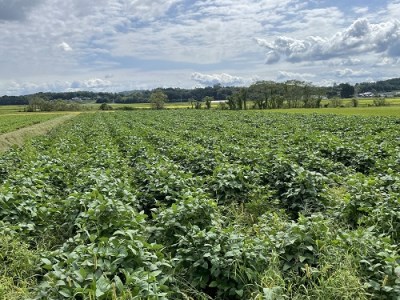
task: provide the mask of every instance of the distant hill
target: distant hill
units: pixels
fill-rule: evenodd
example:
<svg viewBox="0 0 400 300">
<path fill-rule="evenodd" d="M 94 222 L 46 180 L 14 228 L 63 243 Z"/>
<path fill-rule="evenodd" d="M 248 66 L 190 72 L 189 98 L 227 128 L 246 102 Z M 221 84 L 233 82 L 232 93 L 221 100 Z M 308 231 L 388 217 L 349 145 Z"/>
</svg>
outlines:
<svg viewBox="0 0 400 300">
<path fill-rule="evenodd" d="M 382 93 L 386 92 L 399 91 L 400 89 L 400 78 L 392 78 L 394 79 L 390 79 L 382 81 L 371 82 L 367 82 L 356 84 L 356 87 L 360 93 L 371 92 L 375 92 Z"/>
</svg>

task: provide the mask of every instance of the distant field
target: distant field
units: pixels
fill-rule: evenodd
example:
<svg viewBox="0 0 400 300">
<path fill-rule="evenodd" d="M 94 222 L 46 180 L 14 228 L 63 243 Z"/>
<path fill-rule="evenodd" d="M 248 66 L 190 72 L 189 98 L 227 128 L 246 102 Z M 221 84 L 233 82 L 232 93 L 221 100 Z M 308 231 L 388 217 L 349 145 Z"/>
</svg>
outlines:
<svg viewBox="0 0 400 300">
<path fill-rule="evenodd" d="M 0 105 L 0 115 L 7 114 L 22 112 L 24 111 L 24 107 L 26 106 L 20 105 Z"/>
<path fill-rule="evenodd" d="M 358 107 L 373 107 L 374 105 L 373 101 L 374 102 L 373 98 L 358 98 Z M 385 100 L 387 105 L 390 106 L 400 106 L 400 98 L 386 98 Z M 347 107 L 351 107 L 352 106 L 351 99 L 342 99 L 341 101 L 343 106 Z M 331 103 L 330 102 L 330 100 L 322 100 L 321 104 L 323 105 Z"/>
<path fill-rule="evenodd" d="M 332 114 L 345 115 L 384 116 L 400 116 L 400 106 L 393 106 L 395 105 L 380 107 L 369 107 L 366 105 L 361 105 L 355 108 L 353 107 L 326 108 L 309 108 L 289 109 L 267 110 L 264 111 L 268 112 L 274 112 L 297 113 L 302 113 L 309 114 L 313 113 Z M 115 109 L 120 109 L 124 107 L 128 107 L 136 109 L 146 109 L 150 108 L 150 105 L 146 103 L 138 103 L 136 104 L 110 104 Z M 190 103 L 186 103 L 166 103 L 166 109 L 191 108 Z M 97 109 L 97 104 L 92 104 L 92 109 Z M 217 108 L 216 104 L 213 108 Z M 396 99 L 394 100 L 400 101 L 400 100 Z"/>
<path fill-rule="evenodd" d="M 114 104 L 109 104 L 115 109 L 122 109 L 126 107 L 137 109 L 149 109 L 151 108 L 150 103 L 132 103 L 126 104 L 116 103 Z M 168 109 L 183 108 L 191 108 L 191 107 L 190 103 L 186 102 L 174 102 L 170 103 L 166 103 L 164 107 Z M 90 104 L 91 107 L 97 109 L 101 105 L 97 104 Z"/>
<path fill-rule="evenodd" d="M 55 118 L 60 117 L 60 114 L 48 114 L 22 113 L 18 115 L 16 114 L 0 115 L 0 134 L 10 132 L 22 128 L 29 126 L 47 121 Z"/>
<path fill-rule="evenodd" d="M 351 99 L 343 99 L 341 102 L 343 107 L 337 108 L 330 107 L 317 109 L 291 109 L 271 110 L 275 112 L 282 111 L 292 113 L 331 113 L 343 115 L 367 115 L 390 116 L 396 116 L 400 115 L 400 98 L 387 98 L 386 101 L 387 106 L 381 107 L 377 107 L 373 106 L 373 99 L 367 98 L 359 98 L 358 107 L 355 108 L 351 106 Z M 151 107 L 149 103 L 130 103 L 126 104 L 120 103 L 112 103 L 111 105 L 114 110 L 133 109 L 150 109 Z M 25 114 L 24 111 L 25 106 L 12 106 L 9 105 L 5 106 L 0 106 L 0 116 L 14 114 Z M 164 104 L 166 109 L 191 109 L 192 105 L 188 102 L 172 102 Z M 83 104 L 83 111 L 98 111 L 101 104 L 94 103 Z M 65 112 L 42 112 L 39 114 L 65 114 Z M 211 107 L 216 110 L 220 105 L 214 102 Z M 330 103 L 329 100 L 324 100 L 320 103 L 323 106 Z M 253 102 L 249 100 L 248 107 L 250 108 L 253 106 Z M 201 109 L 205 109 L 205 105 L 203 104 Z"/>
<path fill-rule="evenodd" d="M 137 103 L 123 104 L 119 103 L 117 104 L 109 104 L 115 109 L 120 109 L 124 107 L 128 107 L 138 109 L 150 109 L 150 103 Z M 169 109 L 186 108 L 193 108 L 189 102 L 172 102 L 165 104 L 165 108 Z M 376 108 L 373 105 L 373 99 L 367 98 L 365 99 L 364 98 L 357 100 L 359 101 L 358 108 L 369 107 Z M 400 106 L 400 98 L 387 98 L 386 100 L 387 106 Z M 342 99 L 342 105 L 346 108 L 351 108 L 351 99 Z M 95 110 L 99 108 L 100 104 L 88 104 L 87 107 Z M 218 108 L 219 104 L 213 103 L 211 108 Z M 323 100 L 322 105 L 328 104 L 330 100 Z M 248 101 L 248 107 L 251 108 L 253 101 Z M 203 103 L 202 108 L 205 108 L 205 105 Z"/>
<path fill-rule="evenodd" d="M 268 110 L 265 111 L 269 112 L 295 113 L 307 114 L 311 114 L 315 113 L 322 114 L 350 115 L 371 116 L 396 116 L 400 117 L 400 106 L 387 106 L 383 107 L 360 107 L 352 108 L 354 107 L 334 108 L 310 108 L 288 109 Z"/>
</svg>

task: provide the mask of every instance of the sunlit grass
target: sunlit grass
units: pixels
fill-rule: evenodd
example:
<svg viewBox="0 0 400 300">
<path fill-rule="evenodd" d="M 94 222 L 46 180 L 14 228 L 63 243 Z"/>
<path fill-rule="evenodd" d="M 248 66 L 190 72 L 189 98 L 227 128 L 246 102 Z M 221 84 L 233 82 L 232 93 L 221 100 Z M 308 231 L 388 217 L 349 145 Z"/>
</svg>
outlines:
<svg viewBox="0 0 400 300">
<path fill-rule="evenodd" d="M 359 107 L 353 108 L 355 107 L 333 108 L 312 108 L 304 109 L 306 108 L 292 109 L 265 110 L 268 112 L 279 112 L 290 113 L 313 114 L 313 113 L 324 114 L 350 115 L 377 116 L 396 116 L 400 117 L 400 106 L 385 106 L 383 107 Z"/>
<path fill-rule="evenodd" d="M 381 107 L 374 107 L 373 98 L 358 98 L 358 107 L 352 107 L 351 99 L 342 99 L 341 101 L 342 107 L 336 108 L 331 107 L 316 109 L 292 109 L 270 110 L 276 112 L 282 111 L 290 113 L 330 113 L 344 115 L 366 115 L 389 116 L 400 116 L 400 98 L 385 98 L 387 106 Z M 27 113 L 23 111 L 26 106 L 20 105 L 0 105 L 0 115 L 15 114 L 24 114 L 29 115 L 38 113 Z M 114 110 L 133 109 L 150 109 L 151 107 L 150 103 L 110 103 Z M 193 107 L 190 102 L 169 102 L 165 104 L 165 109 L 192 109 Z M 101 104 L 97 103 L 88 103 L 82 105 L 84 111 L 98 111 Z M 322 107 L 330 103 L 330 100 L 323 100 L 321 103 Z M 219 109 L 219 104 L 214 102 L 212 105 L 212 109 Z M 251 109 L 253 105 L 253 101 L 248 101 L 247 107 Z M 52 114 L 56 113 L 60 114 L 64 114 L 67 112 L 49 112 Z M 205 109 L 205 105 L 203 102 L 202 109 Z M 42 112 L 39 114 L 46 114 L 48 113 Z"/>
<path fill-rule="evenodd" d="M 13 131 L 22 128 L 29 126 L 47 121 L 55 118 L 60 117 L 60 114 L 22 114 L 16 115 L 4 114 L 0 116 L 0 134 Z"/>
<path fill-rule="evenodd" d="M 27 106 L 21 105 L 0 105 L 0 115 L 7 114 L 19 113 L 24 111 L 24 108 Z"/>
</svg>

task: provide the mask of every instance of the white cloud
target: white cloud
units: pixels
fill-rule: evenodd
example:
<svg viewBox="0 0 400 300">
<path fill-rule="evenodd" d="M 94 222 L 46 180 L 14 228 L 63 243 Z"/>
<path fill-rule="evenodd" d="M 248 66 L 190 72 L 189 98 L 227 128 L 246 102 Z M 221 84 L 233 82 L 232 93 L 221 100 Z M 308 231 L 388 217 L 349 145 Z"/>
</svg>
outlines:
<svg viewBox="0 0 400 300">
<path fill-rule="evenodd" d="M 400 1 L 390 1 L 392 2 L 388 4 L 387 9 L 387 14 L 392 17 L 394 18 L 398 18 L 400 14 Z"/>
<path fill-rule="evenodd" d="M 392 67 L 397 67 L 400 63 L 400 58 L 385 57 L 381 57 L 375 64 L 375 66 L 382 67 L 387 67 L 385 68 Z"/>
<path fill-rule="evenodd" d="M 331 59 L 329 62 L 329 66 L 354 66 L 363 64 L 363 62 L 361 59 L 355 58 L 347 58 L 345 59 Z"/>
<path fill-rule="evenodd" d="M 191 75 L 191 79 L 203 85 L 210 86 L 217 84 L 220 84 L 224 86 L 228 86 L 243 85 L 245 81 L 243 78 L 235 76 L 230 75 L 225 73 L 217 74 L 211 74 L 211 75 L 199 73 L 196 72 Z"/>
<path fill-rule="evenodd" d="M 369 12 L 369 8 L 367 7 L 353 7 L 353 9 L 352 10 L 357 14 L 365 15 L 366 14 Z"/>
<path fill-rule="evenodd" d="M 344 22 L 344 13 L 337 6 L 330 6 L 326 7 L 322 7 L 309 9 L 304 9 L 296 12 L 281 22 L 278 26 L 288 34 L 288 37 L 295 37 L 300 39 L 309 36 L 320 36 L 327 37 L 337 32 L 338 28 L 342 27 Z M 281 33 L 276 35 L 281 35 Z"/>
<path fill-rule="evenodd" d="M 73 89 L 71 85 L 84 89 L 93 89 L 113 91 L 162 86 L 192 87 L 194 82 L 190 74 L 198 74 L 196 82 L 249 85 L 252 77 L 267 80 L 289 77 L 320 82 L 347 80 L 345 69 L 367 70 L 377 76 L 399 76 L 400 43 L 398 19 L 400 14 L 400 1 L 391 0 L 350 3 L 343 5 L 342 1 L 326 0 L 303 1 L 299 0 L 250 0 L 246 1 L 228 0 L 208 0 L 200 1 L 178 0 L 20 0 L 0 0 L 0 93 L 12 90 L 14 94 L 45 90 L 63 91 Z M 359 17 L 365 18 L 351 24 L 348 20 L 354 20 Z M 261 47 L 254 46 L 254 37 L 260 37 L 256 40 Z M 221 78 L 221 73 L 232 77 Z M 90 79 L 102 78 L 105 82 Z"/>
<path fill-rule="evenodd" d="M 72 51 L 72 49 L 69 44 L 65 43 L 67 42 L 63 42 L 59 44 L 58 45 L 57 47 L 66 52 L 68 52 Z"/>
<path fill-rule="evenodd" d="M 36 93 L 41 92 L 56 92 L 73 91 L 84 90 L 100 92 L 101 91 L 113 91 L 113 84 L 111 81 L 98 78 L 89 79 L 70 81 L 63 81 L 41 82 L 35 82 L 33 81 L 29 82 L 9 81 L 2 84 L 0 82 L 0 93 L 7 95 L 24 95 Z"/>
<path fill-rule="evenodd" d="M 91 90 L 99 90 L 107 88 L 111 86 L 112 82 L 111 81 L 98 78 L 93 78 L 95 79 L 91 79 L 79 81 L 75 81 L 71 83 L 70 88 L 73 89 L 80 90 L 78 89 Z"/>
<path fill-rule="evenodd" d="M 286 80 L 295 79 L 303 81 L 308 81 L 313 79 L 317 76 L 315 74 L 305 73 L 300 73 L 283 71 L 279 71 L 279 73 L 277 77 L 278 80 Z"/>
<path fill-rule="evenodd" d="M 372 75 L 370 71 L 360 70 L 355 70 L 348 68 L 344 68 L 346 69 L 340 69 L 335 71 L 335 75 L 338 77 L 342 78 L 349 77 L 364 77 Z"/>
<path fill-rule="evenodd" d="M 268 50 L 268 56 L 274 55 L 275 59 L 271 61 L 277 63 L 277 58 L 284 59 L 292 62 L 321 60 L 325 60 L 346 55 L 347 56 L 356 54 L 375 53 L 385 53 L 389 56 L 400 56 L 400 23 L 396 20 L 375 24 L 371 24 L 367 19 L 359 19 L 346 29 L 337 33 L 329 38 L 325 38 L 318 36 L 310 36 L 303 40 L 282 36 L 277 38 L 271 42 L 264 39 L 257 38 L 256 43 Z"/>
<path fill-rule="evenodd" d="M 153 20 L 158 17 L 163 16 L 169 10 L 174 6 L 183 1 L 181 0 L 154 0 L 150 1 L 146 0 L 133 0 L 129 1 L 121 1 L 124 3 L 124 7 L 129 11 L 131 15 L 139 19 L 144 20 Z"/>
</svg>

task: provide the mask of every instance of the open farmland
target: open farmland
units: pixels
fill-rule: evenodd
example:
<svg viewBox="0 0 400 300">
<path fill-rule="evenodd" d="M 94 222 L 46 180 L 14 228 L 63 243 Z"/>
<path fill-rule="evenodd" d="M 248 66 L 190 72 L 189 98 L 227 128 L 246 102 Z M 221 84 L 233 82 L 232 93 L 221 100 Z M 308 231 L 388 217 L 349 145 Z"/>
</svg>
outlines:
<svg viewBox="0 0 400 300">
<path fill-rule="evenodd" d="M 400 295 L 400 202 L 400 119 L 395 117 L 375 117 L 224 111 L 168 110 L 83 114 L 22 148 L 10 150 L 0 157 L 0 299 L 21 299 L 29 297 L 39 299 L 344 299 L 398 299 Z"/>
<path fill-rule="evenodd" d="M 17 130 L 18 129 L 43 122 L 62 116 L 59 114 L 37 114 L 31 113 L 33 114 L 14 114 L 0 115 L 0 134 L 1 134 Z"/>
</svg>

